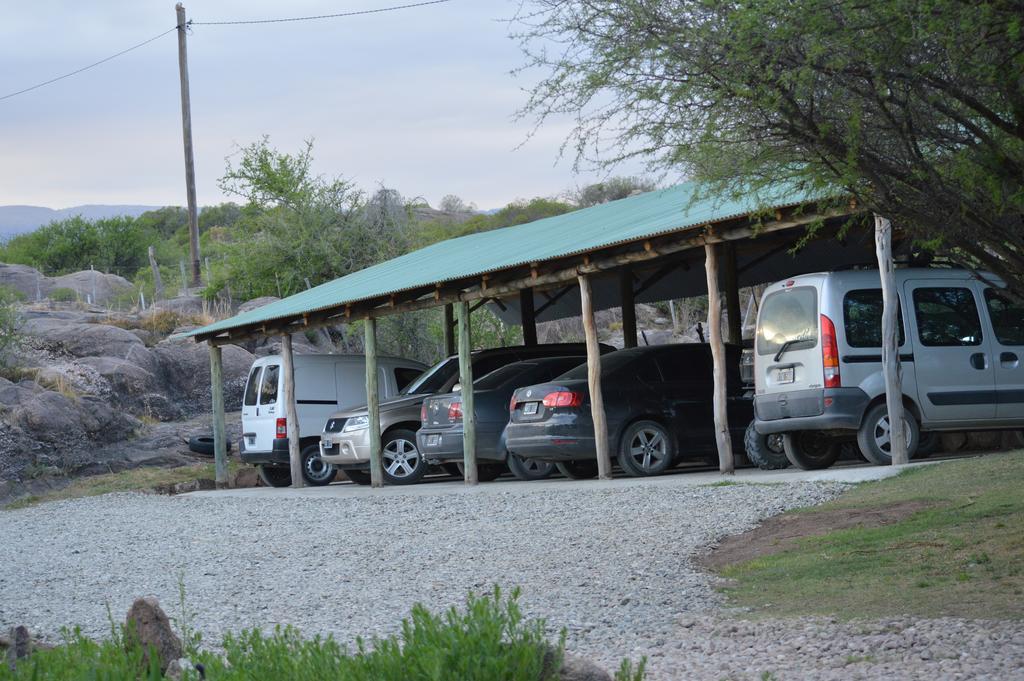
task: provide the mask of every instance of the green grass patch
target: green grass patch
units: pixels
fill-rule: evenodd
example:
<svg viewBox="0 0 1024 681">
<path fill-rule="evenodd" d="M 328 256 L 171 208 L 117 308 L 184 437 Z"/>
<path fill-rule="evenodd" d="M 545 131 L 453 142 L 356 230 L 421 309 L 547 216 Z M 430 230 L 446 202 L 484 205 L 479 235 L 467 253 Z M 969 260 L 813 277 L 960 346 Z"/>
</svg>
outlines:
<svg viewBox="0 0 1024 681">
<path fill-rule="evenodd" d="M 862 484 L 831 503 L 792 512 L 804 520 L 817 514 L 874 510 L 909 501 L 925 502 L 923 509 L 893 524 L 861 526 L 800 539 L 794 547 L 723 568 L 722 574 L 732 580 L 726 590 L 733 603 L 769 615 L 831 615 L 843 617 L 879 617 L 902 614 L 930 617 L 955 616 L 990 618 L 1023 618 L 1024 610 L 1024 451 L 941 463 L 912 469 L 894 478 Z"/>
<path fill-rule="evenodd" d="M 564 631 L 555 644 L 548 644 L 543 620 L 525 620 L 518 604 L 518 589 L 505 598 L 497 587 L 491 595 L 468 598 L 464 609 L 451 609 L 437 616 L 418 604 L 402 625 L 399 635 L 368 641 L 359 640 L 351 651 L 330 637 L 305 639 L 292 627 L 278 628 L 268 635 L 252 629 L 223 638 L 223 654 L 191 649 L 191 660 L 205 665 L 205 678 L 218 681 L 245 681 L 278 679 L 296 681 L 446 681 L 453 678 L 468 681 L 553 681 L 558 678 L 566 640 Z M 0 681 L 96 679 L 106 681 L 161 680 L 159 667 L 143 665 L 142 650 L 120 628 L 112 626 L 111 639 L 94 643 L 76 631 L 66 632 L 64 644 L 54 649 L 36 652 L 14 670 L 0 664 Z M 644 661 L 636 665 L 624 660 L 615 681 L 641 681 L 644 675 Z M 186 670 L 182 681 L 195 681 L 200 677 L 196 672 Z"/>
<path fill-rule="evenodd" d="M 20 498 L 6 505 L 5 509 L 9 510 L 31 506 L 44 502 L 100 495 L 114 492 L 145 491 L 157 486 L 180 483 L 200 478 L 215 478 L 214 464 L 212 462 L 171 468 L 141 467 L 115 473 L 103 474 L 77 478 L 67 486 L 37 495 L 32 495 Z M 229 459 L 229 477 L 242 465 Z"/>
</svg>

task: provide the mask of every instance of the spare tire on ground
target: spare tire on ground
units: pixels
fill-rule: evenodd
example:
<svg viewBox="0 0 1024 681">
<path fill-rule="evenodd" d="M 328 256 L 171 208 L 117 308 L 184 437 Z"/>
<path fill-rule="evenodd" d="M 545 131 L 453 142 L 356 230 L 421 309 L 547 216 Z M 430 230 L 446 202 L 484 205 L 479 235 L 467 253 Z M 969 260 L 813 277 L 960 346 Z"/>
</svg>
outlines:
<svg viewBox="0 0 1024 681">
<path fill-rule="evenodd" d="M 189 449 L 196 453 L 209 456 L 214 456 L 214 440 L 213 436 L 192 436 L 189 440 Z M 226 440 L 226 451 L 230 452 L 232 448 L 232 444 L 230 440 Z"/>
</svg>

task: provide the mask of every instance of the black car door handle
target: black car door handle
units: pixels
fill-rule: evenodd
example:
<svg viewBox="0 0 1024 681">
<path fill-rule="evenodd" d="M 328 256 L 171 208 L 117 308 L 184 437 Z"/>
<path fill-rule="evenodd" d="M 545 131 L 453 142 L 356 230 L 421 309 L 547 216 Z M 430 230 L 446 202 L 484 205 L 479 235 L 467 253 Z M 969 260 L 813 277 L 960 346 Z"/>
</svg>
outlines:
<svg viewBox="0 0 1024 681">
<path fill-rule="evenodd" d="M 1010 352 L 1002 352 L 1000 355 L 1000 363 L 1006 368 L 1014 368 L 1018 366 L 1018 361 L 1019 359 L 1016 353 Z"/>
<path fill-rule="evenodd" d="M 983 353 L 975 353 L 970 356 L 970 362 L 972 367 L 979 370 L 983 370 L 987 368 L 987 364 L 986 355 Z"/>
</svg>

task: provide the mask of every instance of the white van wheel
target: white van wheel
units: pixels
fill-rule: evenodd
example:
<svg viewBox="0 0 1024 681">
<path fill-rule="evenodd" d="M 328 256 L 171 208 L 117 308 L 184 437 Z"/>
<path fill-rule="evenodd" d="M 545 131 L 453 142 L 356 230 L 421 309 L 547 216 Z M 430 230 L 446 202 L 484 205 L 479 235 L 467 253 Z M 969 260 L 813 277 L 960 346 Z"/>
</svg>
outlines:
<svg viewBox="0 0 1024 681">
<path fill-rule="evenodd" d="M 385 482 L 398 485 L 411 484 L 418 482 L 422 479 L 428 470 L 429 466 L 418 450 L 416 443 L 416 436 L 414 432 L 406 429 L 396 429 L 385 434 L 382 443 L 382 459 Z"/>
<path fill-rule="evenodd" d="M 757 432 L 752 421 L 748 426 L 744 438 L 745 452 L 751 463 L 763 470 L 774 470 L 788 468 L 791 464 L 786 455 L 782 435 L 778 434 L 763 435 Z"/>
<path fill-rule="evenodd" d="M 333 465 L 325 462 L 321 459 L 318 444 L 312 444 L 306 446 L 301 452 L 302 477 L 307 485 L 314 486 L 321 486 L 328 485 L 335 477 L 337 471 Z"/>
<path fill-rule="evenodd" d="M 783 444 L 786 456 L 793 465 L 803 470 L 814 470 L 827 468 L 833 465 L 840 455 L 840 444 L 825 433 L 818 431 L 799 431 L 783 434 Z"/>
<path fill-rule="evenodd" d="M 876 405 L 868 411 L 858 431 L 857 440 L 860 451 L 869 462 L 878 465 L 892 465 L 889 419 L 887 406 L 884 402 Z M 914 457 L 920 438 L 920 432 L 915 418 L 906 409 L 903 416 L 908 455 L 908 459 Z"/>
</svg>

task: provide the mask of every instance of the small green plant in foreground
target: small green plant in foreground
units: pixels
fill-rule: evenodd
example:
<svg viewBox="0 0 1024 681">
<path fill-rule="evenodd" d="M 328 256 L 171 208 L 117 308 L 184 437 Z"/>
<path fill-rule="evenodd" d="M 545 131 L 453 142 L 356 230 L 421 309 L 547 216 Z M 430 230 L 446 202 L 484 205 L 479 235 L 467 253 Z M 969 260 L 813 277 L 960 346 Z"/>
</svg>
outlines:
<svg viewBox="0 0 1024 681">
<path fill-rule="evenodd" d="M 553 646 L 546 641 L 543 620 L 525 620 L 518 604 L 518 588 L 505 598 L 497 587 L 490 596 L 469 596 L 464 609 L 452 608 L 437 616 L 420 605 L 414 606 L 410 617 L 402 622 L 401 634 L 371 641 L 358 640 L 352 652 L 330 637 L 306 639 L 293 627 L 278 627 L 269 635 L 254 629 L 223 637 L 223 654 L 194 650 L 192 660 L 205 666 L 205 677 L 211 681 L 251 681 L 265 679 L 296 681 L 549 681 L 557 678 L 564 654 L 565 632 Z M 0 664 L 0 681 L 101 679 L 105 681 L 160 680 L 159 668 L 144 667 L 140 646 L 125 643 L 125 634 L 112 627 L 112 639 L 96 644 L 77 631 L 65 632 L 65 642 L 53 650 L 40 650 L 13 671 Z M 617 681 L 643 681 L 644 660 L 636 666 L 625 660 L 615 677 Z M 195 631 L 184 631 L 191 644 L 200 641 Z M 181 679 L 195 681 L 199 675 L 187 670 Z"/>
</svg>

